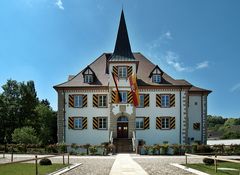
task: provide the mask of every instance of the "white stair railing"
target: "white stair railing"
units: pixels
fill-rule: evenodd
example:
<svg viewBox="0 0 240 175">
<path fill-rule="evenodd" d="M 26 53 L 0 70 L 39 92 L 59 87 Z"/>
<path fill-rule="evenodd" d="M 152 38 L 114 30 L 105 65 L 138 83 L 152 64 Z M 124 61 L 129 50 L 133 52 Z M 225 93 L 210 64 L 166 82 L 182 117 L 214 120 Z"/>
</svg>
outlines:
<svg viewBox="0 0 240 175">
<path fill-rule="evenodd" d="M 136 151 L 136 136 L 134 130 L 133 132 L 132 143 L 133 151 Z"/>
<path fill-rule="evenodd" d="M 109 142 L 112 144 L 113 144 L 113 131 L 110 132 Z"/>
</svg>

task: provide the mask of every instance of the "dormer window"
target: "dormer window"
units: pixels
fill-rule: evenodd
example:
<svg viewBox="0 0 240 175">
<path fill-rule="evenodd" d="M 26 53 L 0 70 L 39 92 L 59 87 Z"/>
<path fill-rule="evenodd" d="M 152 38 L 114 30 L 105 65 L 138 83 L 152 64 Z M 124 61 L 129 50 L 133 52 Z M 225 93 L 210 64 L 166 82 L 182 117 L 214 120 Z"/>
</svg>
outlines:
<svg viewBox="0 0 240 175">
<path fill-rule="evenodd" d="M 92 83 L 93 81 L 93 75 L 89 74 L 85 75 L 84 76 L 84 83 Z"/>
<path fill-rule="evenodd" d="M 152 82 L 156 83 L 160 83 L 161 81 L 161 75 L 159 74 L 153 74 L 152 77 Z"/>
<path fill-rule="evenodd" d="M 121 78 L 127 78 L 127 67 L 125 66 L 119 66 L 118 69 L 118 77 Z"/>
<path fill-rule="evenodd" d="M 154 69 L 152 71 L 149 76 L 149 78 L 151 78 L 153 83 L 158 83 L 159 85 L 162 81 L 162 79 L 163 71 L 156 65 Z"/>
<path fill-rule="evenodd" d="M 93 71 L 90 67 L 89 65 L 88 67 L 86 67 L 82 74 L 83 74 L 84 81 L 83 79 L 84 83 L 90 83 L 94 82 L 95 77 L 95 73 Z"/>
</svg>

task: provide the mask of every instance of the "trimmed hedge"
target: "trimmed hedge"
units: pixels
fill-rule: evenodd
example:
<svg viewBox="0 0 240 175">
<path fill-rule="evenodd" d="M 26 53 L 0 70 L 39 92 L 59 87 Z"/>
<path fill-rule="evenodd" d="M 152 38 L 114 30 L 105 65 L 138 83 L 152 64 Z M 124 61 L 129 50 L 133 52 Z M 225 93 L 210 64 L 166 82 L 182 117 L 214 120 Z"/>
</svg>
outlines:
<svg viewBox="0 0 240 175">
<path fill-rule="evenodd" d="M 214 164 L 214 160 L 213 159 L 205 158 L 204 157 L 203 162 L 205 165 L 213 165 Z"/>
<path fill-rule="evenodd" d="M 50 159 L 44 158 L 45 159 L 41 159 L 39 163 L 41 165 L 52 165 L 52 163 Z"/>
</svg>

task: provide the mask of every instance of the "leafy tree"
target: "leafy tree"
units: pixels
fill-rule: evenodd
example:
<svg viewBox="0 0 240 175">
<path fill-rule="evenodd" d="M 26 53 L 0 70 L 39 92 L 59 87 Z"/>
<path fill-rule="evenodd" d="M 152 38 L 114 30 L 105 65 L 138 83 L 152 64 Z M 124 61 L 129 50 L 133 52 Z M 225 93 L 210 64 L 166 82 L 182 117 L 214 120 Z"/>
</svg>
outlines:
<svg viewBox="0 0 240 175">
<path fill-rule="evenodd" d="M 8 80 L 6 84 L 2 86 L 3 90 L 3 94 L 2 92 L 1 97 L 3 103 L 2 108 L 3 113 L 1 114 L 2 116 L 3 130 L 1 134 L 0 135 L 6 136 L 6 140 L 7 138 L 8 142 L 11 141 L 11 134 L 15 128 L 15 126 L 18 126 L 19 122 L 18 117 L 19 119 L 19 109 L 20 91 L 19 84 L 17 81 L 13 80 Z M 3 141 L 2 139 L 1 142 Z"/>
<path fill-rule="evenodd" d="M 225 122 L 227 120 L 220 116 L 214 116 L 208 115 L 207 118 L 208 127 L 211 128 L 216 126 L 217 125 L 223 125 Z"/>
<path fill-rule="evenodd" d="M 232 130 L 224 132 L 223 137 L 222 135 L 221 139 L 236 139 L 240 138 L 240 133 L 239 132 L 231 131 Z"/>
<path fill-rule="evenodd" d="M 47 106 L 46 103 L 41 103 L 37 105 L 35 109 L 35 113 L 37 114 L 38 118 L 39 125 L 38 130 L 39 136 L 43 144 L 47 144 L 54 143 L 57 141 L 57 134 L 56 136 L 57 130 L 57 118 L 56 113 L 54 113 L 50 107 L 51 106 Z"/>
<path fill-rule="evenodd" d="M 46 99 L 40 101 L 37 96 L 37 91 L 36 93 L 34 82 L 32 81 L 23 82 L 19 82 L 9 79 L 11 80 L 7 80 L 6 84 L 2 86 L 3 91 L 0 95 L 0 143 L 5 143 L 3 142 L 7 139 L 8 144 L 12 142 L 12 134 L 16 128 L 21 128 L 25 126 L 29 126 L 36 129 L 36 134 L 44 144 L 50 143 L 55 143 L 57 140 L 57 118 L 56 112 L 54 112 L 50 106 L 50 103 Z"/>
<path fill-rule="evenodd" d="M 20 86 L 20 96 L 19 105 L 20 105 L 19 109 L 20 111 L 19 122 L 20 127 L 26 125 L 34 127 L 37 123 L 37 116 L 34 112 L 34 110 L 39 102 L 37 96 L 37 94 L 35 90 L 35 86 L 33 81 L 29 81 L 25 84 L 26 83 L 20 83 L 19 88 Z"/>
<path fill-rule="evenodd" d="M 229 127 L 235 125 L 240 125 L 238 123 L 238 119 L 232 118 L 230 118 L 226 120 L 224 124 L 224 127 Z"/>
<path fill-rule="evenodd" d="M 21 128 L 16 128 L 13 133 L 12 136 L 13 143 L 14 142 L 22 144 L 38 144 L 39 142 L 39 138 L 37 136 L 35 129 L 34 129 L 31 127 L 25 127 Z"/>
</svg>

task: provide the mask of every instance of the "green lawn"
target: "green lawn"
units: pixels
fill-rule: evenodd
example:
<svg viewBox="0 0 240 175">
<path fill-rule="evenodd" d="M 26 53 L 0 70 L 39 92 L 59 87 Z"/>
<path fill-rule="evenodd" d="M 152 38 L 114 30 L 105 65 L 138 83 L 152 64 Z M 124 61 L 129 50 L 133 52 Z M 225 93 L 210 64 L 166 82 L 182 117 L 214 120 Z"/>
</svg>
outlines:
<svg viewBox="0 0 240 175">
<path fill-rule="evenodd" d="M 0 175 L 35 175 L 36 170 L 35 168 L 35 164 L 27 163 L 16 163 L 18 164 L 1 165 L 0 166 Z M 53 172 L 66 166 L 68 165 L 59 164 L 55 164 L 46 166 L 42 166 L 38 164 L 38 169 L 39 175 L 44 175 L 48 173 Z"/>
<path fill-rule="evenodd" d="M 196 169 L 203 172 L 213 175 L 239 175 L 237 171 L 226 171 L 218 170 L 217 174 L 216 172 L 215 174 L 215 166 L 213 165 L 211 166 L 203 164 L 187 164 L 189 165 L 184 165 L 191 168 Z M 231 168 L 240 169 L 240 164 L 227 162 L 220 162 L 222 163 L 218 163 L 218 168 Z"/>
</svg>

